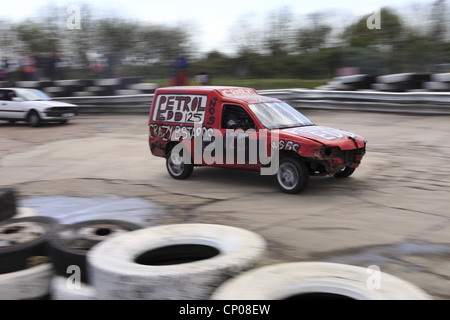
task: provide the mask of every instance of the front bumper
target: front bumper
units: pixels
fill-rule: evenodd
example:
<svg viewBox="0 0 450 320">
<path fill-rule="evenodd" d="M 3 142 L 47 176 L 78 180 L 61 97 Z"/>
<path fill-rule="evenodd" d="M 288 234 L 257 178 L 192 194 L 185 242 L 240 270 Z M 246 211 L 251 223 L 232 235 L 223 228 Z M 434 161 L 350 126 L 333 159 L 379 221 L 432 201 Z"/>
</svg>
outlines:
<svg viewBox="0 0 450 320">
<path fill-rule="evenodd" d="M 324 155 L 322 152 L 313 159 L 310 159 L 310 167 L 312 170 L 311 174 L 334 174 L 338 172 L 347 167 L 356 168 L 360 165 L 361 161 L 364 156 L 366 152 L 366 147 L 364 144 L 364 147 L 347 150 L 342 150 L 338 148 L 333 149 L 329 155 Z"/>
<path fill-rule="evenodd" d="M 45 110 L 43 119 L 50 120 L 54 119 L 55 120 L 59 120 L 71 118 L 78 115 L 78 108 L 58 107 L 53 107 L 55 108 L 50 108 Z"/>
</svg>

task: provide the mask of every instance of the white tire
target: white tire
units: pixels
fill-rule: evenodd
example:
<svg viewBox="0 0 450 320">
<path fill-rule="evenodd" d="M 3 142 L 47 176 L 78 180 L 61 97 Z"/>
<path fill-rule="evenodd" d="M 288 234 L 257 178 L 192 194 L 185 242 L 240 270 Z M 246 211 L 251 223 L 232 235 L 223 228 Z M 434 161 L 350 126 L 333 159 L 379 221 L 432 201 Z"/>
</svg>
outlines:
<svg viewBox="0 0 450 320">
<path fill-rule="evenodd" d="M 414 285 L 397 277 L 380 271 L 374 268 L 364 268 L 356 266 L 335 263 L 317 262 L 293 262 L 266 266 L 246 272 L 223 283 L 210 298 L 214 300 L 272 300 L 316 298 L 320 299 L 345 299 L 368 300 L 425 300 L 432 299 L 429 295 Z"/>
<path fill-rule="evenodd" d="M 62 276 L 56 275 L 52 277 L 50 291 L 52 300 L 97 300 L 97 293 L 94 287 L 88 284 L 84 283 L 80 281 L 78 284 L 80 286 L 72 286 L 67 283 L 68 279 Z"/>
<path fill-rule="evenodd" d="M 19 271 L 8 273 L 0 274 L 0 300 L 15 300 L 38 299 L 49 295 L 51 278 L 53 274 L 52 263 L 44 263 L 39 265 Z"/>
<path fill-rule="evenodd" d="M 250 231 L 234 227 L 211 224 L 177 224 L 152 227 L 137 230 L 105 240 L 92 248 L 87 255 L 92 285 L 97 289 L 98 299 L 107 300 L 118 299 L 145 300 L 172 299 L 177 300 L 208 299 L 214 290 L 226 280 L 254 266 L 258 263 L 265 251 L 266 243 L 262 237 Z"/>
</svg>

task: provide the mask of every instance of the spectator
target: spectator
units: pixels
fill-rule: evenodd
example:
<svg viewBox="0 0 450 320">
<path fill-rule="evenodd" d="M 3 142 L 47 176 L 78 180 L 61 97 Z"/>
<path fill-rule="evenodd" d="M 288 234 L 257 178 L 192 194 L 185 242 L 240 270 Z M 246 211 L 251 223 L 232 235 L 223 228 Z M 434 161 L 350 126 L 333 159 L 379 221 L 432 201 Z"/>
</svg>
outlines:
<svg viewBox="0 0 450 320">
<path fill-rule="evenodd" d="M 209 73 L 202 72 L 198 72 L 194 77 L 195 81 L 200 85 L 205 86 L 210 84 L 211 76 Z"/>
<path fill-rule="evenodd" d="M 21 76 L 22 80 L 27 81 L 31 81 L 35 80 L 36 68 L 36 60 L 32 57 L 34 56 L 24 56 L 20 61 L 20 66 Z"/>
<path fill-rule="evenodd" d="M 172 65 L 171 68 L 169 85 L 178 86 L 184 86 L 189 84 L 189 80 L 190 76 L 188 70 L 188 63 L 187 58 L 183 57 L 179 57 L 171 61 Z"/>
<path fill-rule="evenodd" d="M 64 78 L 64 74 L 65 62 L 63 61 L 58 53 L 56 53 L 56 56 L 54 61 L 55 67 L 55 74 L 57 79 L 59 80 L 63 80 Z"/>
<path fill-rule="evenodd" d="M 102 78 L 106 69 L 107 66 L 105 62 L 101 59 L 97 59 L 94 63 L 92 67 L 93 70 L 95 75 L 95 78 Z"/>
<path fill-rule="evenodd" d="M 11 78 L 10 77 L 11 71 L 10 64 L 8 58 L 4 57 L 2 61 L 0 76 L 2 81 L 6 81 L 10 82 Z"/>
</svg>

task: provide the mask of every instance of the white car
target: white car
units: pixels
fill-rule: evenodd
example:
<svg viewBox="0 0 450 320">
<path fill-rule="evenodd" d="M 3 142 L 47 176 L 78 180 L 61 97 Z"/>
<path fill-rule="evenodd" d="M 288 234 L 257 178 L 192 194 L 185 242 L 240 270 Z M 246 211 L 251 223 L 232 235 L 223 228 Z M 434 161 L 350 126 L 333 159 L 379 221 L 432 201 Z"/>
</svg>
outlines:
<svg viewBox="0 0 450 320">
<path fill-rule="evenodd" d="M 36 89 L 14 88 L 0 88 L 0 119 L 9 121 L 13 123 L 17 121 L 27 121 L 31 126 L 36 127 L 42 122 L 55 122 L 66 123 L 71 118 L 77 115 L 78 111 L 78 107 L 76 105 L 53 100 L 43 92 Z"/>
</svg>

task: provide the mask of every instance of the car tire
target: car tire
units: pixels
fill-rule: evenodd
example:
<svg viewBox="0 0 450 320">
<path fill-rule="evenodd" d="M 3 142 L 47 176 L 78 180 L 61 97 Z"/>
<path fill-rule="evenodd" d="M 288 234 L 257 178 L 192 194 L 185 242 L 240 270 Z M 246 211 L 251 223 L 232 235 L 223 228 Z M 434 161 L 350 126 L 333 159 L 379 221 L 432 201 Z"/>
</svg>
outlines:
<svg viewBox="0 0 450 320">
<path fill-rule="evenodd" d="M 301 192 L 309 183 L 309 172 L 307 167 L 305 163 L 300 159 L 295 158 L 291 157 L 285 157 L 280 160 L 279 167 L 278 171 L 276 175 L 277 183 L 283 193 L 293 194 Z"/>
<path fill-rule="evenodd" d="M 44 263 L 29 268 L 14 272 L 8 273 L 0 274 L 0 300 L 35 300 L 48 298 L 50 294 L 50 285 L 53 274 L 52 263 Z"/>
<path fill-rule="evenodd" d="M 211 299 L 216 300 L 306 300 L 314 299 L 331 300 L 428 300 L 432 298 L 421 289 L 410 283 L 397 277 L 378 270 L 343 264 L 322 262 L 292 262 L 266 266 L 246 272 L 222 284 L 213 294 Z M 374 286 L 371 280 L 372 271 L 379 271 L 380 287 Z"/>
<path fill-rule="evenodd" d="M 336 173 L 334 175 L 335 178 L 346 178 L 353 174 L 355 172 L 355 168 L 349 167 L 348 166 L 346 167 L 340 171 L 339 171 Z"/>
<path fill-rule="evenodd" d="M 41 119 L 37 111 L 33 110 L 31 111 L 30 111 L 27 117 L 27 122 L 33 127 L 37 127 L 40 125 Z"/>
<path fill-rule="evenodd" d="M 185 148 L 182 149 L 180 153 L 177 154 L 172 152 L 174 149 L 174 148 L 167 154 L 166 159 L 166 167 L 169 173 L 173 178 L 178 180 L 187 179 L 193 172 L 194 166 L 192 162 L 188 164 L 183 161 L 183 156 L 182 152 L 186 152 Z"/>
<path fill-rule="evenodd" d="M 126 221 L 105 219 L 100 220 L 89 220 L 67 225 L 59 224 L 52 232 L 49 236 L 48 243 L 48 253 L 53 263 L 56 274 L 65 277 L 69 275 L 68 270 L 69 266 L 76 265 L 79 269 L 81 282 L 85 283 L 89 283 L 88 274 L 86 263 L 86 256 L 88 251 L 97 244 L 113 236 L 116 236 L 122 233 L 140 229 L 140 225 Z"/>
<path fill-rule="evenodd" d="M 62 276 L 54 275 L 51 280 L 50 289 L 51 300 L 97 300 L 97 295 L 96 291 L 94 287 L 88 284 L 80 282 L 78 287 L 76 286 L 69 286 L 67 282 L 67 278 Z"/>
<path fill-rule="evenodd" d="M 107 240 L 94 247 L 88 254 L 88 262 L 93 286 L 97 289 L 98 299 L 117 300 L 189 300 L 208 299 L 216 287 L 220 285 L 225 280 L 251 268 L 258 263 L 265 251 L 266 244 L 264 239 L 257 234 L 250 231 L 234 227 L 210 224 L 174 224 L 145 228 L 127 233 Z"/>
<path fill-rule="evenodd" d="M 17 214 L 17 210 L 15 192 L 13 189 L 7 188 L 0 188 L 0 221 L 3 221 L 11 218 Z"/>
<path fill-rule="evenodd" d="M 57 224 L 57 220 L 50 217 L 35 216 L 37 217 L 28 217 L 6 220 L 0 223 L 0 274 L 15 272 L 28 268 L 30 265 L 30 260 L 34 257 L 39 257 L 46 256 L 46 249 L 48 237 Z"/>
</svg>

